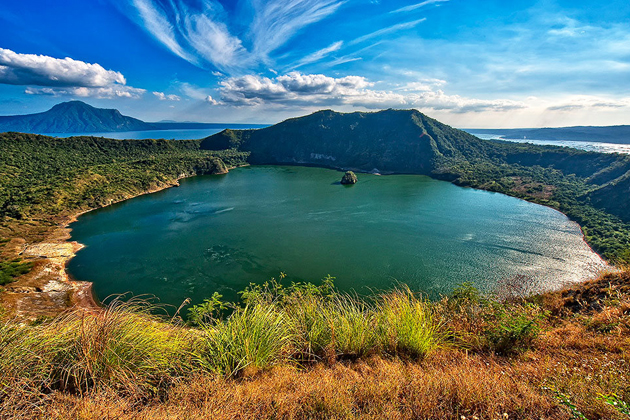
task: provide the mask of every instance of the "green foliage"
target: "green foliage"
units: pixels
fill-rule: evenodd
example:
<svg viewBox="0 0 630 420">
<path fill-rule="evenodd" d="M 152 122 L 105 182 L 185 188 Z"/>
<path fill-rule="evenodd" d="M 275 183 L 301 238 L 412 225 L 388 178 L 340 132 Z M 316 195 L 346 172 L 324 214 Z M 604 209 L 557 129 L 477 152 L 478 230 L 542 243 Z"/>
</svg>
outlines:
<svg viewBox="0 0 630 420">
<path fill-rule="evenodd" d="M 188 322 L 194 325 L 200 325 L 210 323 L 218 319 L 222 311 L 226 310 L 229 307 L 221 300 L 223 296 L 217 292 L 214 292 L 211 298 L 204 299 L 203 303 L 196 305 L 188 309 Z"/>
<path fill-rule="evenodd" d="M 44 136 L 16 133 L 1 133 L 0 138 L 0 219 L 8 217 L 17 219 L 39 215 L 52 216 L 68 210 L 72 211 L 100 207 L 170 183 L 182 176 L 197 174 L 209 174 L 223 171 L 227 167 L 245 163 L 247 154 L 228 150 L 216 152 L 199 149 L 201 141 L 137 140 L 117 140 L 93 137 L 53 138 Z"/>
<path fill-rule="evenodd" d="M 14 281 L 20 276 L 26 274 L 31 270 L 33 266 L 33 262 L 23 262 L 19 259 L 8 261 L 0 261 L 0 286 L 5 285 Z"/>
<path fill-rule="evenodd" d="M 309 296 L 321 298 L 327 298 L 334 294 L 335 290 L 334 285 L 335 278 L 328 275 L 322 280 L 320 285 L 318 286 L 310 282 L 292 282 L 287 286 L 281 284 L 287 276 L 281 272 L 278 279 L 273 278 L 269 281 L 262 284 L 251 283 L 242 291 L 238 293 L 242 302 L 246 304 L 253 304 L 261 302 L 275 302 L 284 303 L 291 302 L 301 297 Z"/>
<path fill-rule="evenodd" d="M 618 395 L 614 394 L 610 394 L 608 395 L 600 395 L 601 400 L 602 400 L 607 404 L 613 407 L 616 411 L 629 417 L 630 417 L 630 405 L 621 399 Z"/>
<path fill-rule="evenodd" d="M 520 352 L 529 348 L 540 332 L 540 323 L 546 318 L 547 314 L 541 311 L 540 308 L 533 304 L 521 305 L 495 304 L 495 310 L 491 317 L 489 324 L 491 325 L 485 332 L 490 348 L 499 354 L 507 355 Z"/>
<path fill-rule="evenodd" d="M 476 288 L 472 282 L 464 282 L 454 288 L 451 294 L 450 298 L 456 302 L 462 304 L 478 303 L 482 298 L 480 291 Z"/>
<path fill-rule="evenodd" d="M 552 392 L 554 397 L 559 403 L 567 408 L 571 414 L 573 419 L 580 420 L 589 420 L 578 408 L 572 401 L 569 396 L 555 389 L 549 388 L 543 388 Z"/>
</svg>

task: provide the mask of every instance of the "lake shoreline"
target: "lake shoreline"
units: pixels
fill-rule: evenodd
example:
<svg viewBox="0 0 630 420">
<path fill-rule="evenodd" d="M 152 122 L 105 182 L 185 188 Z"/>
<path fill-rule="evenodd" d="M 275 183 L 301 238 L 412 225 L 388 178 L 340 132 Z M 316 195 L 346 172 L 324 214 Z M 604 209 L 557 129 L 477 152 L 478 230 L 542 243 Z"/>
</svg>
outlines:
<svg viewBox="0 0 630 420">
<path fill-rule="evenodd" d="M 0 297 L 0 302 L 7 304 L 7 295 L 30 295 L 28 300 L 36 304 L 46 300 L 47 304 L 45 310 L 27 302 L 16 302 L 8 305 L 18 316 L 32 320 L 42 316 L 50 316 L 70 310 L 99 311 L 103 306 L 93 290 L 93 282 L 74 279 L 67 271 L 67 264 L 84 245 L 76 241 L 71 241 L 71 224 L 77 221 L 79 217 L 94 210 L 104 208 L 131 199 L 180 186 L 180 180 L 197 176 L 197 174 L 187 174 L 164 184 L 135 195 L 116 200 L 112 200 L 107 204 L 97 208 L 79 211 L 68 216 L 62 217 L 63 221 L 50 231 L 43 241 L 26 245 L 18 255 L 28 257 L 36 263 L 32 271 L 23 277 L 27 278 L 26 285 L 22 278 L 16 282 L 8 284 Z M 500 194 L 549 208 L 563 215 L 566 219 L 579 228 L 582 242 L 586 244 L 590 251 L 598 257 L 605 266 L 599 271 L 607 271 L 611 265 L 587 243 L 581 226 L 558 209 L 521 198 L 499 193 Z M 341 168 L 324 165 L 308 165 L 298 163 L 282 164 L 264 166 L 283 166 L 314 167 L 342 171 L 353 168 Z M 53 295 L 51 299 L 32 299 L 36 294 L 45 295 Z M 66 299 L 54 298 L 54 294 L 66 292 Z M 383 173 L 383 175 L 419 175 L 413 174 Z M 481 191 L 494 192 L 472 187 L 463 187 Z M 33 285 L 32 278 L 40 279 L 38 284 Z M 228 170 L 251 165 L 242 165 L 235 167 L 227 167 Z M 42 256 L 37 253 L 42 249 L 47 251 Z M 427 177 L 440 181 L 447 181 L 436 177 Z M 50 301 L 57 302 L 56 307 L 50 305 Z M 369 172 L 357 171 L 366 174 L 375 174 Z M 559 288 L 555 287 L 547 290 L 551 291 Z M 460 186 L 448 181 L 451 185 Z M 590 280 L 586 277 L 582 282 Z M 67 252 L 69 246 L 72 252 Z M 15 299 L 8 299 L 9 303 Z"/>
<path fill-rule="evenodd" d="M 9 238 L 18 243 L 19 251 L 15 247 L 14 257 L 21 258 L 34 264 L 30 272 L 20 277 L 14 282 L 7 284 L 0 291 L 0 303 L 17 317 L 34 321 L 39 318 L 55 316 L 69 310 L 81 310 L 89 312 L 99 311 L 103 308 L 98 297 L 94 294 L 92 282 L 77 280 L 67 272 L 67 266 L 70 261 L 85 245 L 71 239 L 71 224 L 77 221 L 79 217 L 90 212 L 145 195 L 151 194 L 174 187 L 179 187 L 179 180 L 196 176 L 198 174 L 183 174 L 175 179 L 131 196 L 115 200 L 113 199 L 101 207 L 83 210 L 55 217 L 58 223 L 45 233 L 42 240 L 30 243 L 19 237 Z M 228 171 L 237 167 L 226 167 Z M 212 175 L 223 175 L 227 172 Z"/>
</svg>

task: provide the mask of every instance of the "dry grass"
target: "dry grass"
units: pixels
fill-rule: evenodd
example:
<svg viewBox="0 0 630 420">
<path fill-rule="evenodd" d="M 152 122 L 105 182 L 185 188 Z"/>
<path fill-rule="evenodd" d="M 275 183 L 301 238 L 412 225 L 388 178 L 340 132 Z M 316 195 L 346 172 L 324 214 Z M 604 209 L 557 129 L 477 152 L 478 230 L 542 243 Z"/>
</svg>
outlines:
<svg viewBox="0 0 630 420">
<path fill-rule="evenodd" d="M 534 306 L 526 302 L 482 303 L 475 298 L 438 302 L 429 312 L 422 301 L 382 301 L 380 322 L 367 307 L 345 305 L 347 320 L 330 324 L 331 314 L 322 313 L 321 317 L 336 329 L 348 331 L 347 336 L 363 340 L 378 350 L 363 353 L 345 341 L 333 340 L 338 351 L 343 348 L 356 357 L 329 359 L 299 365 L 289 360 L 290 346 L 299 353 L 309 344 L 283 341 L 278 348 L 282 356 L 271 363 L 242 370 L 237 378 L 211 373 L 212 369 L 197 369 L 186 354 L 197 351 L 196 345 L 189 348 L 190 352 L 162 344 L 156 348 L 156 365 L 168 358 L 167 368 L 153 369 L 151 356 L 145 353 L 110 370 L 95 367 L 112 363 L 110 359 L 92 356 L 94 375 L 89 379 L 100 386 L 70 388 L 49 386 L 47 391 L 34 392 L 31 377 L 17 374 L 0 380 L 4 389 L 0 403 L 0 418 L 101 419 L 324 419 L 565 419 L 578 418 L 614 420 L 628 418 L 603 400 L 602 396 L 616 394 L 625 402 L 630 398 L 630 339 L 628 325 L 630 295 L 627 288 L 630 278 L 628 270 L 567 290 L 530 299 L 542 303 L 536 311 L 548 311 L 551 315 L 541 324 L 542 330 L 529 349 L 506 356 L 495 355 L 485 333 L 501 317 L 496 310 L 529 314 Z M 403 352 L 405 333 L 419 338 L 424 331 L 413 333 L 413 326 L 430 313 L 437 318 L 429 325 L 440 326 L 436 332 L 451 331 L 456 336 L 449 346 L 440 345 L 418 360 L 412 351 Z M 92 321 L 124 344 L 117 347 L 132 348 L 137 339 L 130 338 L 138 330 L 128 329 L 119 318 L 117 323 Z M 252 335 L 266 333 L 265 340 L 275 336 L 285 337 L 286 329 L 277 329 L 282 312 L 275 306 L 262 314 L 267 329 L 253 330 Z M 156 322 L 151 330 L 157 340 L 166 340 L 165 335 L 191 334 L 184 328 Z M 238 340 L 250 340 L 239 321 L 251 322 L 252 313 L 246 313 L 223 331 L 228 336 L 242 334 Z M 399 329 L 396 341 L 377 331 L 375 342 L 363 329 L 384 324 L 390 325 L 390 332 Z M 318 319 L 311 303 L 301 308 L 293 307 L 302 317 L 300 328 Z M 79 346 L 84 354 L 105 354 L 102 341 L 88 345 L 88 340 Z M 330 343 L 331 334 L 322 331 L 314 337 L 327 337 L 319 344 Z M 2 329 L 4 338 L 21 330 Z M 405 313 L 394 322 L 388 317 L 397 312 Z M 193 342 L 204 335 L 196 331 Z M 76 367 L 78 358 L 67 365 Z M 410 316 L 413 321 L 401 323 Z M 298 336 L 310 330 L 303 328 Z M 254 353 L 260 349 L 248 347 Z"/>
</svg>

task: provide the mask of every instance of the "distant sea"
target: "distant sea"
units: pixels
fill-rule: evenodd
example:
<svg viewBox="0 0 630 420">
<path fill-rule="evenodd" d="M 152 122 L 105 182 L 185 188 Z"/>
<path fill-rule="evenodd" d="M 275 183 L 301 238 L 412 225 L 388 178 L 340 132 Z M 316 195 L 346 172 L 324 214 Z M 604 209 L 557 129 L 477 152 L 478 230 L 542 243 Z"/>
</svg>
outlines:
<svg viewBox="0 0 630 420">
<path fill-rule="evenodd" d="M 565 147 L 569 147 L 582 150 L 603 153 L 615 153 L 630 154 L 630 144 L 603 143 L 599 142 L 574 141 L 564 140 L 548 140 L 526 139 L 508 139 L 504 138 L 499 134 L 493 134 L 489 133 L 481 134 L 477 133 L 473 130 L 470 130 L 469 133 L 474 135 L 479 138 L 487 140 L 497 140 L 521 143 L 527 143 L 539 145 L 549 145 Z"/>
<path fill-rule="evenodd" d="M 239 129 L 256 128 L 261 128 L 260 125 L 245 126 L 240 124 L 237 126 L 227 124 L 224 126 L 217 126 L 212 128 L 196 129 L 181 129 L 159 130 L 116 132 L 84 133 L 39 133 L 45 135 L 64 138 L 78 136 L 91 136 L 118 139 L 133 139 L 137 140 L 144 139 L 169 139 L 182 140 L 201 139 L 220 132 L 229 128 Z"/>
</svg>

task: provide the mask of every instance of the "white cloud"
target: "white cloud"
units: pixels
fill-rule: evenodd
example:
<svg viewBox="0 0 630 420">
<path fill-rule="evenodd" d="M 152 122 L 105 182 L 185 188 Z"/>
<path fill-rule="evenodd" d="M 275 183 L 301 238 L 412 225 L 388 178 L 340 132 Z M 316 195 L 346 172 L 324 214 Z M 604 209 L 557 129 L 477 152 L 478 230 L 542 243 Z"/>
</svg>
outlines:
<svg viewBox="0 0 630 420">
<path fill-rule="evenodd" d="M 390 13 L 408 12 L 411 11 L 418 9 L 431 4 L 435 4 L 444 2 L 448 2 L 450 0 L 428 0 L 420 3 L 415 4 L 407 6 L 391 11 Z"/>
<path fill-rule="evenodd" d="M 222 102 L 215 100 L 210 94 L 210 90 L 198 87 L 191 84 L 183 82 L 179 84 L 179 88 L 183 94 L 187 96 L 192 99 L 200 101 L 209 103 L 213 105 L 221 105 Z"/>
<path fill-rule="evenodd" d="M 0 83 L 16 85 L 27 85 L 72 87 L 102 87 L 114 84 L 125 85 L 126 81 L 123 75 L 119 72 L 104 69 L 101 65 L 87 63 L 69 58 L 60 59 L 42 55 L 26 54 L 20 54 L 7 49 L 0 48 Z"/>
<path fill-rule="evenodd" d="M 204 100 L 209 103 L 213 105 L 219 105 L 222 103 L 216 100 L 211 97 L 213 96 L 208 95 Z"/>
<path fill-rule="evenodd" d="M 621 108 L 630 107 L 630 98 L 618 99 L 603 99 L 598 97 L 588 96 L 576 96 L 564 100 L 560 100 L 548 105 L 547 110 L 550 111 L 569 112 L 573 111 L 589 109 L 593 110 L 596 109 L 599 111 L 613 110 Z"/>
<path fill-rule="evenodd" d="M 154 92 L 156 91 L 152 92 L 158 99 L 162 101 L 166 100 L 171 101 L 180 101 L 181 99 L 178 95 L 172 94 L 168 95 L 162 92 Z"/>
<path fill-rule="evenodd" d="M 244 48 L 240 39 L 232 35 L 225 24 L 219 21 L 212 14 L 195 13 L 185 7 L 182 11 L 184 24 L 181 28 L 184 37 L 188 43 L 202 58 L 211 63 L 220 69 L 228 69 L 241 66 L 250 59 L 247 52 Z M 205 11 L 213 10 L 214 4 L 207 2 Z"/>
<path fill-rule="evenodd" d="M 62 59 L 42 55 L 22 54 L 6 49 L 0 48 L 0 83 L 15 85 L 27 85 L 25 93 L 35 95 L 69 96 L 107 98 L 140 98 L 146 90 L 127 86 L 124 76 L 119 72 L 107 70 L 98 64 L 92 64 L 66 57 Z M 38 88 L 32 86 L 43 86 Z"/>
<path fill-rule="evenodd" d="M 242 47 L 240 39 L 232 35 L 221 18 L 224 13 L 222 6 L 218 2 L 211 0 L 200 0 L 194 8 L 182 2 L 160 2 L 152 0 L 130 0 L 140 19 L 141 26 L 159 42 L 176 55 L 199 67 L 204 67 L 204 63 L 210 63 L 222 70 L 240 66 L 247 58 L 247 51 Z"/>
<path fill-rule="evenodd" d="M 251 0 L 254 17 L 243 39 L 250 41 L 252 47 L 248 50 L 243 44 L 243 40 L 232 33 L 228 25 L 231 20 L 219 2 L 215 0 L 200 0 L 187 4 L 181 1 L 135 0 L 128 0 L 135 10 L 140 25 L 159 42 L 176 55 L 199 67 L 207 67 L 208 63 L 223 72 L 231 73 L 263 63 L 269 62 L 269 54 L 283 45 L 303 28 L 328 16 L 336 11 L 345 2 L 340 0 Z"/>
<path fill-rule="evenodd" d="M 150 0 L 131 0 L 139 15 L 144 24 L 145 29 L 155 37 L 160 42 L 175 54 L 184 59 L 197 65 L 198 63 L 195 57 L 184 50 L 177 40 L 176 31 L 174 27 L 169 21 L 164 9 L 157 6 Z"/>
<path fill-rule="evenodd" d="M 251 75 L 229 78 L 222 81 L 219 90 L 223 103 L 238 106 L 274 105 L 287 106 L 308 106 L 313 107 L 343 105 L 373 109 L 395 107 L 395 108 L 408 107 L 428 108 L 435 110 L 449 110 L 456 113 L 491 111 L 503 111 L 524 108 L 524 103 L 508 100 L 487 100 L 466 98 L 455 95 L 448 95 L 436 88 L 446 82 L 435 79 L 417 82 L 423 85 L 410 84 L 403 89 L 404 93 L 374 89 L 374 83 L 369 82 L 366 78 L 358 76 L 350 76 L 335 78 L 319 74 L 303 74 L 299 72 L 292 72 L 285 75 L 272 78 Z"/>
<path fill-rule="evenodd" d="M 52 88 L 48 87 L 42 88 L 27 87 L 25 91 L 26 94 L 35 95 L 66 96 L 85 97 L 91 97 L 105 99 L 124 98 L 139 99 L 147 90 L 121 85 L 114 85 L 107 87 L 78 87 Z"/>
</svg>

